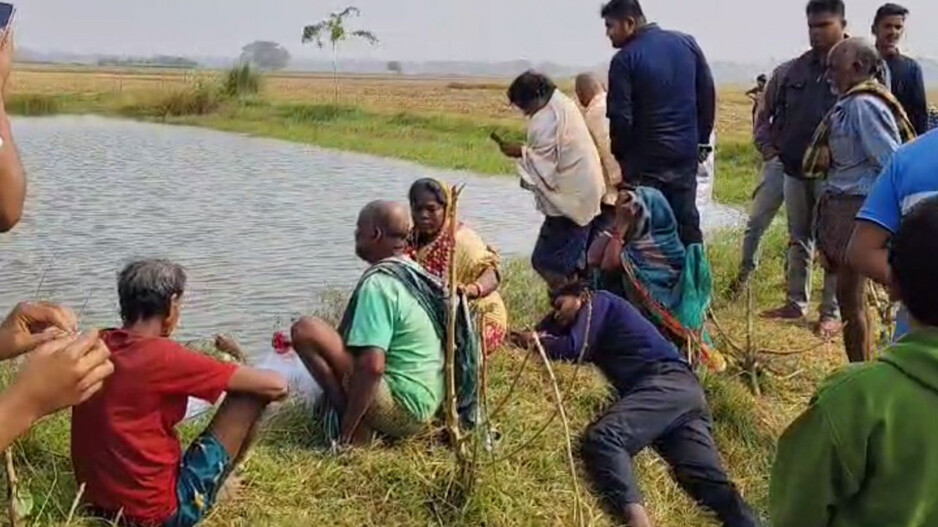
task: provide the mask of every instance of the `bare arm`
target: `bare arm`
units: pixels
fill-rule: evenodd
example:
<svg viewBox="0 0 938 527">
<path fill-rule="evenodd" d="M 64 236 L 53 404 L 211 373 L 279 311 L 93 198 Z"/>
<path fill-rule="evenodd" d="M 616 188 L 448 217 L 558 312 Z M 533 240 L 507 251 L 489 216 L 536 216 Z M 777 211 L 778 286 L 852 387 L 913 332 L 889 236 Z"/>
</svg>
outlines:
<svg viewBox="0 0 938 527">
<path fill-rule="evenodd" d="M 349 383 L 348 400 L 341 424 L 340 443 L 346 444 L 350 443 L 352 438 L 368 410 L 373 402 L 385 370 L 385 356 L 382 350 L 375 348 L 367 348 L 360 352 L 355 362 L 355 366 Z"/>
<path fill-rule="evenodd" d="M 288 394 L 288 385 L 285 379 L 276 372 L 248 367 L 239 367 L 229 381 L 228 392 L 252 395 L 271 401 L 278 401 L 284 399 Z"/>
<path fill-rule="evenodd" d="M 496 291 L 500 284 L 500 278 L 497 270 L 493 267 L 489 267 L 478 278 L 475 283 L 466 286 L 465 291 L 467 297 L 471 300 L 487 297 Z"/>
<path fill-rule="evenodd" d="M 22 216 L 26 192 L 26 175 L 13 139 L 10 123 L 5 108 L 5 104 L 0 99 L 0 137 L 3 143 L 0 147 L 0 232 L 6 232 L 12 229 L 19 221 Z M 12 32 L 7 32 L 0 43 L 0 93 L 5 94 L 11 67 L 13 51 L 13 41 Z"/>
<path fill-rule="evenodd" d="M 883 285 L 890 285 L 891 279 L 891 272 L 888 260 L 888 242 L 891 236 L 890 232 L 871 222 L 865 221 L 857 221 L 855 229 L 848 245 L 847 256 L 850 265 L 862 274 Z"/>
</svg>

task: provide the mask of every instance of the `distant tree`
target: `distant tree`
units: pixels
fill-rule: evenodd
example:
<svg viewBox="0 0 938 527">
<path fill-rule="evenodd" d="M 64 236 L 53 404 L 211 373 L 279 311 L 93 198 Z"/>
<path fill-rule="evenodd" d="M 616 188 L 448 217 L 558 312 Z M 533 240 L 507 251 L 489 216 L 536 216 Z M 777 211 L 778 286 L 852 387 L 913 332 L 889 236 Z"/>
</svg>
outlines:
<svg viewBox="0 0 938 527">
<path fill-rule="evenodd" d="M 360 10 L 356 7 L 350 6 L 339 12 L 333 12 L 328 17 L 315 24 L 304 26 L 302 37 L 302 43 L 314 42 L 320 49 L 324 47 L 325 42 L 330 42 L 332 53 L 334 88 L 334 99 L 338 101 L 337 50 L 339 44 L 351 38 L 360 38 L 372 45 L 378 44 L 378 38 L 371 32 L 366 30 L 346 31 L 345 22 L 347 18 L 360 15 Z"/>
<path fill-rule="evenodd" d="M 250 64 L 256 68 L 262 70 L 281 70 L 287 66 L 291 57 L 289 52 L 279 44 L 275 42 L 265 41 L 256 41 L 243 46 L 240 62 Z"/>
<path fill-rule="evenodd" d="M 401 74 L 403 73 L 403 64 L 399 61 L 389 61 L 387 64 L 387 70 L 392 73 Z"/>
</svg>

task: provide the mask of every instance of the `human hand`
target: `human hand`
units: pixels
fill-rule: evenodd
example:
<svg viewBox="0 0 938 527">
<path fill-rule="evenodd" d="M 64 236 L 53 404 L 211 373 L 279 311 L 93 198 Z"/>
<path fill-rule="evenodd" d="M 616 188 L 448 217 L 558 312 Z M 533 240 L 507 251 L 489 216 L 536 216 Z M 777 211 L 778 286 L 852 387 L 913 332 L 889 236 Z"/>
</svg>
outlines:
<svg viewBox="0 0 938 527">
<path fill-rule="evenodd" d="M 615 207 L 615 211 L 614 230 L 616 234 L 625 235 L 634 221 L 636 213 L 635 197 L 632 191 L 624 190 L 620 189 Z"/>
<path fill-rule="evenodd" d="M 521 143 L 509 142 L 504 142 L 499 144 L 499 147 L 502 153 L 508 157 L 517 159 L 523 157 L 523 146 Z"/>
<path fill-rule="evenodd" d="M 13 29 L 8 27 L 0 40 L 0 93 L 5 97 L 8 81 L 12 68 L 14 53 L 14 40 Z"/>
<path fill-rule="evenodd" d="M 710 156 L 713 152 L 714 149 L 712 145 L 707 144 L 705 145 L 698 145 L 698 163 L 701 164 L 705 162 Z"/>
<path fill-rule="evenodd" d="M 511 331 L 509 334 L 509 342 L 517 348 L 527 350 L 533 346 L 535 333 L 529 330 L 524 331 Z"/>
<path fill-rule="evenodd" d="M 0 359 L 11 358 L 30 351 L 42 344 L 68 334 L 77 332 L 77 319 L 75 315 L 70 309 L 46 302 L 29 303 L 25 302 L 17 305 L 0 325 Z"/>
<path fill-rule="evenodd" d="M 99 336 L 97 330 L 80 335 L 74 335 L 56 339 L 45 343 L 32 351 L 10 389 L 21 392 L 34 420 L 62 409 L 82 403 L 95 394 L 103 385 L 104 380 L 115 370 L 109 359 L 110 352 Z"/>
<path fill-rule="evenodd" d="M 461 295 L 465 295 L 468 300 L 473 300 L 477 299 L 481 297 L 481 287 L 476 283 L 471 284 L 463 284 L 457 286 L 457 293 Z"/>
</svg>

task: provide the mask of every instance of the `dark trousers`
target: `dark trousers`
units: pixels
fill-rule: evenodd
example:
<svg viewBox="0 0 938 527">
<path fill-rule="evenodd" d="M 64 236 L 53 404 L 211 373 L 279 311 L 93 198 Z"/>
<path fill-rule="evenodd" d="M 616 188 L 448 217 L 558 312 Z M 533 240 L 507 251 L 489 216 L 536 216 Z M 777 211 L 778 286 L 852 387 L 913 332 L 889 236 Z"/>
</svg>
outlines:
<svg viewBox="0 0 938 527">
<path fill-rule="evenodd" d="M 662 178 L 654 177 L 639 177 L 638 185 L 656 188 L 665 196 L 674 214 L 677 224 L 679 237 L 685 246 L 703 243 L 703 236 L 700 225 L 700 215 L 696 204 L 697 190 L 696 169 L 685 174 L 670 175 Z"/>
<path fill-rule="evenodd" d="M 587 430 L 582 447 L 584 462 L 596 488 L 611 510 L 621 514 L 626 505 L 642 503 L 642 497 L 633 474 L 631 458 L 650 445 L 670 466 L 677 482 L 696 502 L 714 512 L 726 527 L 749 527 L 758 525 L 758 520 L 725 473 L 710 428 L 710 414 L 703 391 L 694 373 L 683 363 L 661 363 L 635 383 L 634 388 L 627 393 Z"/>
</svg>

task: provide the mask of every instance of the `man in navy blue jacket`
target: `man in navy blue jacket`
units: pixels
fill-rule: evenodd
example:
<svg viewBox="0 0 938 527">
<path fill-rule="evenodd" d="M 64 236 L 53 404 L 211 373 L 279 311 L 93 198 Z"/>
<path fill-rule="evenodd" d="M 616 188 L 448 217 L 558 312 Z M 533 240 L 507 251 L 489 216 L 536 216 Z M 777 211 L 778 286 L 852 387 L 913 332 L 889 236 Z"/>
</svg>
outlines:
<svg viewBox="0 0 938 527">
<path fill-rule="evenodd" d="M 902 54 L 899 45 L 905 31 L 905 22 L 910 10 L 900 5 L 889 3 L 878 8 L 874 20 L 872 30 L 876 38 L 876 46 L 888 66 L 892 92 L 903 106 L 918 135 L 928 132 L 928 112 L 923 74 L 920 65 L 913 59 Z"/>
<path fill-rule="evenodd" d="M 612 0 L 602 8 L 607 34 L 615 48 L 621 49 L 612 60 L 609 73 L 608 111 L 612 149 L 623 170 L 624 180 L 633 184 L 655 187 L 665 195 L 677 219 L 681 240 L 687 245 L 702 242 L 699 215 L 696 205 L 696 176 L 699 163 L 708 156 L 712 148 L 709 144 L 714 125 L 716 98 L 713 78 L 705 57 L 694 39 L 689 35 L 661 29 L 657 24 L 647 22 L 638 0 Z"/>
</svg>

